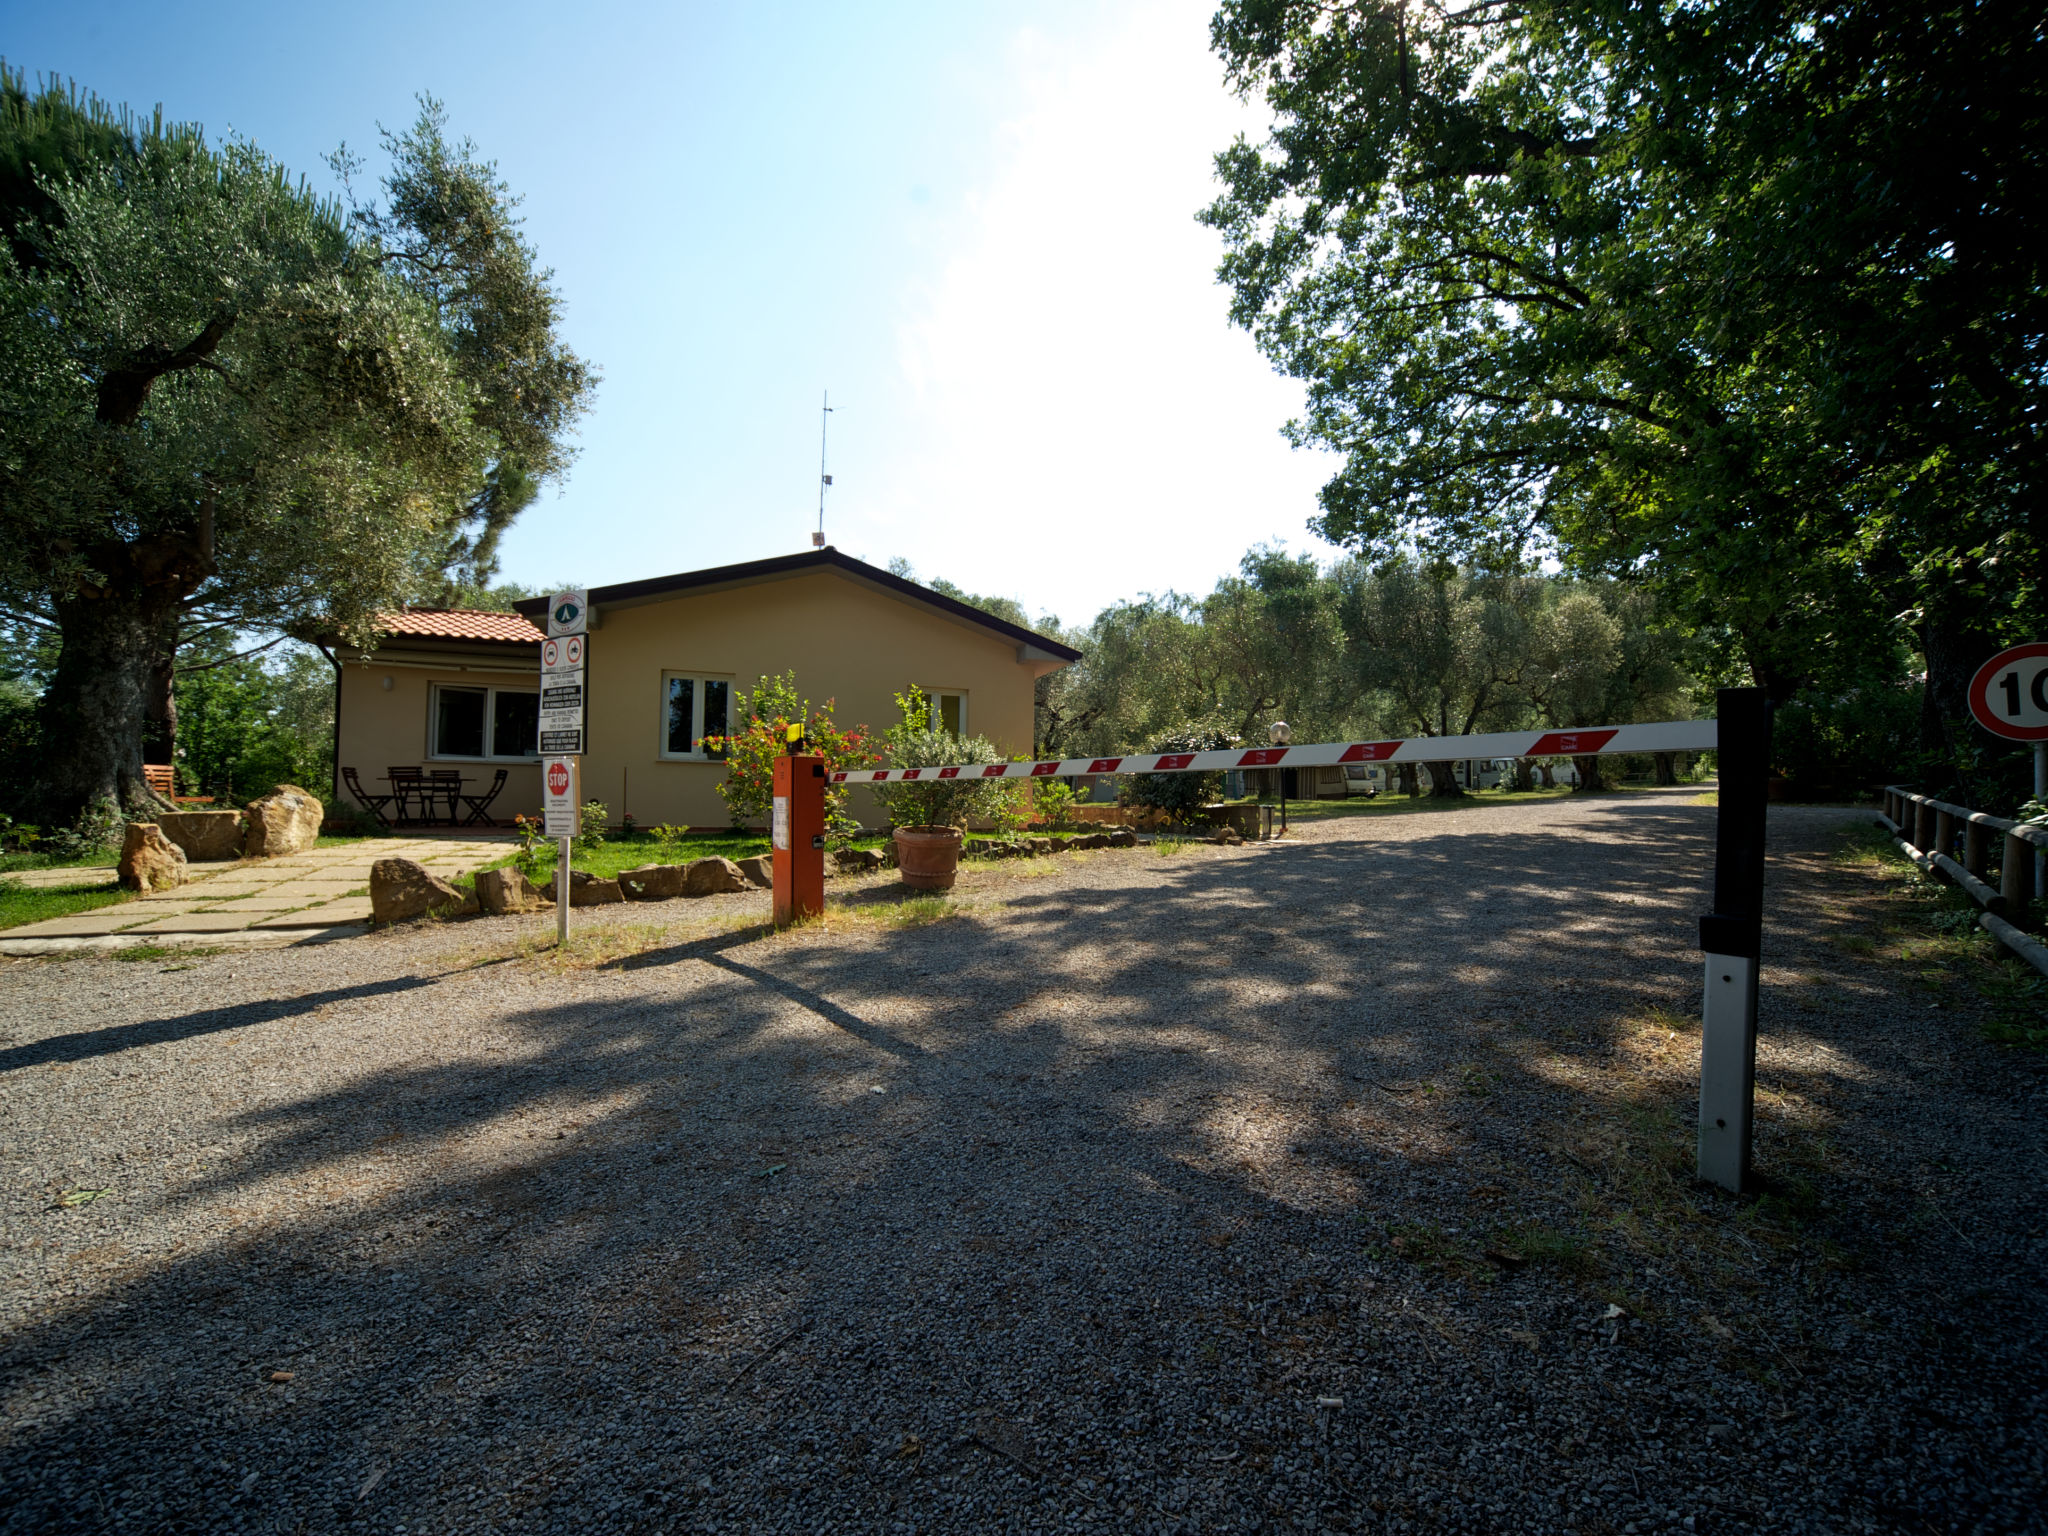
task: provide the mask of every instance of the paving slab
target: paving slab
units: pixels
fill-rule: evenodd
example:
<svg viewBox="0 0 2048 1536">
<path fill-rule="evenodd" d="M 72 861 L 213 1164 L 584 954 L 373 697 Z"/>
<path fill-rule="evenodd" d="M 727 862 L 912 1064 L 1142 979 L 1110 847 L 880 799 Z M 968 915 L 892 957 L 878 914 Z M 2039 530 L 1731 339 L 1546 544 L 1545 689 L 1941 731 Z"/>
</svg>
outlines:
<svg viewBox="0 0 2048 1536">
<path fill-rule="evenodd" d="M 367 898 L 351 898 L 297 911 L 270 916 L 251 926 L 256 929 L 311 928 L 367 922 L 371 916 L 371 906 Z"/>
<path fill-rule="evenodd" d="M 253 918 L 256 914 L 286 911 L 306 906 L 307 899 L 269 891 L 208 906 L 206 910 L 223 913 L 245 913 Z"/>
<path fill-rule="evenodd" d="M 188 914 L 172 915 L 124 931 L 130 933 L 216 933 L 233 931 L 249 927 L 254 913 L 240 915 L 222 912 L 196 912 Z M 23 930 L 9 930 L 18 936 Z"/>
<path fill-rule="evenodd" d="M 340 897 L 367 884 L 367 878 L 356 881 L 341 879 L 310 879 L 289 881 L 272 888 L 268 894 L 275 896 L 297 896 L 307 901 Z"/>
<path fill-rule="evenodd" d="M 52 869 L 33 869 L 0 874 L 0 881 L 12 881 L 32 889 L 87 885 L 101 885 L 110 883 L 117 877 L 113 866 L 72 866 Z"/>
<path fill-rule="evenodd" d="M 88 912 L 71 914 L 4 930 L 7 936 L 28 938 L 112 934 L 137 921 L 138 914 L 133 911 L 131 903 L 119 903 Z"/>
</svg>

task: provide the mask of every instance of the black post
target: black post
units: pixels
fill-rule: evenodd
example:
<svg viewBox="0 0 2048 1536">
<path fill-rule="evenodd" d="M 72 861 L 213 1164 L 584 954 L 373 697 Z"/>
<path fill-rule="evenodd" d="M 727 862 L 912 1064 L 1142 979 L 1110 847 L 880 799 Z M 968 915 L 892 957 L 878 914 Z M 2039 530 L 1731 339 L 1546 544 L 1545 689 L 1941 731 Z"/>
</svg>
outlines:
<svg viewBox="0 0 2048 1536">
<path fill-rule="evenodd" d="M 1768 779 L 1771 744 L 1771 706 L 1761 688 L 1717 690 L 1718 805 L 1713 912 L 1700 918 L 1700 948 L 1706 953 L 1697 1167 L 1700 1177 L 1737 1192 L 1743 1188 L 1750 1171 L 1758 973 L 1761 945 Z"/>
</svg>

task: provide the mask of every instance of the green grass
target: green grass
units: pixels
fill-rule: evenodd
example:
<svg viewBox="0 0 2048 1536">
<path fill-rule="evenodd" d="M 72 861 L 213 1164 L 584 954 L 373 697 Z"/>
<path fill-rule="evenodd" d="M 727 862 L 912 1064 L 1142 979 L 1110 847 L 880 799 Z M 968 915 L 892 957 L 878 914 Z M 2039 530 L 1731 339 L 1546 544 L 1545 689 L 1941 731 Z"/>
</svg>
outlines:
<svg viewBox="0 0 2048 1536">
<path fill-rule="evenodd" d="M 663 845 L 645 830 L 627 834 L 614 832 L 593 848 L 585 839 L 577 839 L 572 852 L 573 867 L 601 878 L 613 877 L 626 870 L 652 863 L 686 864 L 695 859 L 720 856 L 737 861 L 771 851 L 768 836 L 724 832 L 691 834 L 676 842 Z M 539 885 L 552 878 L 556 862 L 556 844 L 548 841 L 540 846 L 528 875 Z M 517 862 L 518 849 L 509 843 L 504 854 L 478 870 L 506 867 Z M 885 840 L 880 835 L 855 839 L 849 846 L 857 848 L 884 847 Z"/>
<path fill-rule="evenodd" d="M 0 875 L 23 871 L 53 868 L 112 869 L 113 856 L 104 852 L 83 855 L 66 860 L 40 853 L 21 851 L 17 852 L 0 852 Z"/>
<path fill-rule="evenodd" d="M 76 885 L 32 887 L 18 881 L 0 878 L 0 931 L 131 900 L 134 894 L 122 888 L 110 878 L 95 881 L 85 877 Z"/>
</svg>

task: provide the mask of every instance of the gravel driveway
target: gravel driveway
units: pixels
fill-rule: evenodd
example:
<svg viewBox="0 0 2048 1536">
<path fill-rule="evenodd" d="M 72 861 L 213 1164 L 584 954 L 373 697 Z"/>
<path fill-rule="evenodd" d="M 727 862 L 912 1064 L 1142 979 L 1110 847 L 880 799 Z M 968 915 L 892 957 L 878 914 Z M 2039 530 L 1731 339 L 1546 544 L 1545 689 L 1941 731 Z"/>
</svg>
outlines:
<svg viewBox="0 0 2048 1536">
<path fill-rule="evenodd" d="M 828 927 L 764 938 L 754 896 L 579 914 L 602 959 L 567 966 L 535 950 L 551 918 L 479 920 L 297 948 L 127 963 L 104 957 L 0 963 L 0 1274 L 0 1531 L 1310 1531 L 1926 1531 L 2043 1529 L 2042 1059 L 1986 1044 L 1975 988 L 1900 940 L 1897 876 L 1835 854 L 1849 812 L 1776 811 L 1759 1074 L 1761 1195 L 1735 1201 L 1688 1178 L 1702 910 L 1714 813 L 1683 790 L 1321 823 L 1284 845 L 1067 855 L 975 870 L 941 922 L 879 882 L 854 888 Z"/>
</svg>

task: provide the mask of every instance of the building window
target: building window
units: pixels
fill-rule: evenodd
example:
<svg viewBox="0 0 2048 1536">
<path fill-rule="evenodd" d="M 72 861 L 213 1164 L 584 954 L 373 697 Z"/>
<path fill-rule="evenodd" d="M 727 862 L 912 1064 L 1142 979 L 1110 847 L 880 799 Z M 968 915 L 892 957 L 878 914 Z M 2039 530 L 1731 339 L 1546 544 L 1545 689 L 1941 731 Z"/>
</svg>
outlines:
<svg viewBox="0 0 2048 1536">
<path fill-rule="evenodd" d="M 704 761 L 723 761 L 725 752 L 705 748 L 704 737 L 724 737 L 731 730 L 731 679 L 670 673 L 664 674 L 661 728 L 661 757 L 672 759 Z"/>
<path fill-rule="evenodd" d="M 933 728 L 955 736 L 964 736 L 967 728 L 967 696 L 964 691 L 944 690 L 931 690 L 928 695 L 931 703 Z"/>
<path fill-rule="evenodd" d="M 464 686 L 435 685 L 432 691 L 430 756 L 441 759 L 528 761 L 538 755 L 539 696 L 536 691 Z"/>
</svg>

